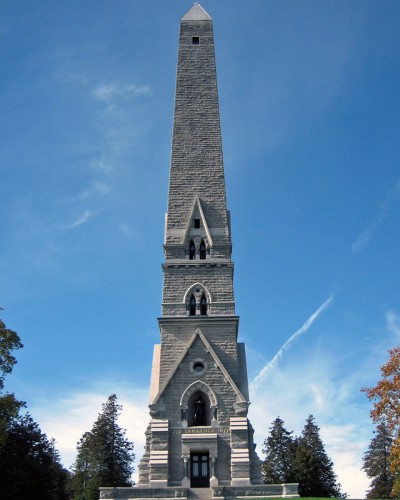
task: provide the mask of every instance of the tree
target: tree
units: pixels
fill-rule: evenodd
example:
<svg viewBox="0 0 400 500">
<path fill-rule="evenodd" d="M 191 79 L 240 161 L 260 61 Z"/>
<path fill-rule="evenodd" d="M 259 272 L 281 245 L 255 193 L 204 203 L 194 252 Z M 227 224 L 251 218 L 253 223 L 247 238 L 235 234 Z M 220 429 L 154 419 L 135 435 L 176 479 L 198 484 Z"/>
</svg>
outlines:
<svg viewBox="0 0 400 500">
<path fill-rule="evenodd" d="M 3 392 L 5 375 L 11 373 L 13 367 L 17 361 L 12 354 L 14 350 L 22 348 L 23 346 L 17 333 L 12 330 L 6 328 L 5 324 L 0 319 L 0 447 L 6 440 L 7 427 L 8 423 L 17 415 L 24 403 L 17 400 L 13 394 Z"/>
<path fill-rule="evenodd" d="M 4 386 L 4 379 L 5 375 L 11 373 L 12 369 L 16 362 L 15 357 L 11 354 L 13 350 L 22 348 L 23 346 L 17 333 L 11 330 L 6 328 L 4 323 L 0 319 L 0 390 L 2 390 Z"/>
<path fill-rule="evenodd" d="M 23 416 L 18 415 L 9 422 L 6 439 L 0 449 L 0 498 L 6 500 L 26 497 L 33 498 L 40 498 L 44 500 L 62 500 L 67 498 L 65 489 L 68 473 L 60 463 L 59 455 L 54 446 L 54 441 L 47 438 L 46 434 L 42 433 L 37 423 L 34 422 L 30 415 L 27 414 Z"/>
<path fill-rule="evenodd" d="M 66 499 L 65 490 L 65 485 L 68 473 L 60 464 L 59 455 L 54 446 L 54 441 L 48 439 L 46 435 L 42 433 L 39 427 L 28 414 L 20 415 L 20 410 L 25 407 L 25 403 L 17 400 L 13 394 L 3 392 L 5 375 L 10 374 L 16 362 L 12 352 L 23 347 L 19 337 L 17 333 L 5 327 L 4 323 L 0 319 L 0 498 L 5 500 L 25 497 L 38 498 L 45 500 L 62 500 Z"/>
<path fill-rule="evenodd" d="M 99 498 L 99 486 L 127 487 L 132 485 L 131 476 L 134 469 L 132 463 L 134 459 L 133 445 L 125 436 L 126 431 L 118 427 L 117 420 L 122 408 L 117 402 L 117 398 L 115 394 L 109 397 L 102 407 L 102 411 L 95 422 L 91 431 L 84 434 L 77 445 L 77 457 L 72 469 L 73 474 L 70 485 L 70 489 L 74 499 L 78 500 L 93 500 Z"/>
<path fill-rule="evenodd" d="M 292 437 L 292 432 L 285 430 L 283 420 L 277 417 L 270 428 L 270 436 L 264 442 L 262 452 L 266 455 L 262 467 L 262 474 L 264 481 L 268 484 L 285 483 L 296 482 L 294 467 L 295 443 Z"/>
<path fill-rule="evenodd" d="M 368 449 L 363 458 L 364 463 L 363 468 L 370 479 L 373 479 L 371 483 L 370 488 L 367 494 L 368 499 L 390 498 L 394 482 L 394 478 L 390 471 L 390 462 L 389 457 L 392 440 L 385 423 L 382 422 L 378 424 L 375 435 L 371 441 Z"/>
<path fill-rule="evenodd" d="M 297 440 L 295 459 L 295 467 L 297 479 L 299 483 L 299 496 L 314 497 L 346 498 L 346 494 L 340 492 L 341 485 L 337 483 L 337 479 L 333 469 L 333 464 L 326 453 L 321 439 L 319 433 L 319 427 L 315 424 L 313 415 L 309 415 L 301 435 Z"/>
<path fill-rule="evenodd" d="M 390 470 L 394 477 L 393 488 L 391 494 L 395 497 L 400 497 L 400 346 L 389 350 L 389 357 L 387 361 L 381 368 L 381 373 L 382 377 L 375 387 L 361 389 L 366 393 L 368 398 L 374 401 L 373 407 L 371 411 L 371 417 L 376 424 L 383 420 L 392 439 L 389 456 L 390 460 Z"/>
</svg>

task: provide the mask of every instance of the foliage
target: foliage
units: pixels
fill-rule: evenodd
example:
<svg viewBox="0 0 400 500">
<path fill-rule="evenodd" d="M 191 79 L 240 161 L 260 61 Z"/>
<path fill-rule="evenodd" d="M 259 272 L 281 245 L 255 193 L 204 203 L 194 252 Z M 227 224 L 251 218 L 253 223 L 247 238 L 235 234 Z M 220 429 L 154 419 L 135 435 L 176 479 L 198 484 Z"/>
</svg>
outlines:
<svg viewBox="0 0 400 500">
<path fill-rule="evenodd" d="M 400 497 L 400 346 L 389 350 L 389 357 L 387 361 L 381 368 L 381 378 L 375 387 L 362 389 L 366 393 L 368 398 L 374 401 L 373 407 L 371 411 L 371 417 L 373 421 L 378 423 L 384 420 L 388 431 L 392 439 L 390 450 L 390 470 L 394 477 L 394 482 L 391 494 L 395 497 Z"/>
<path fill-rule="evenodd" d="M 11 330 L 6 328 L 5 324 L 0 320 L 0 390 L 4 389 L 4 379 L 5 375 L 11 373 L 12 369 L 16 362 L 15 357 L 11 354 L 13 350 L 22 348 L 23 346 L 17 333 Z"/>
<path fill-rule="evenodd" d="M 290 432 L 285 429 L 283 420 L 277 417 L 270 428 L 270 435 L 264 442 L 262 452 L 266 455 L 262 465 L 262 474 L 264 481 L 268 484 L 285 483 L 296 482 L 294 467 L 295 444 Z"/>
<path fill-rule="evenodd" d="M 19 411 L 25 404 L 17 400 L 13 394 L 7 393 L 3 393 L 5 375 L 11 373 L 13 367 L 17 362 L 15 358 L 12 354 L 13 350 L 22 348 L 23 346 L 17 333 L 12 330 L 6 328 L 5 324 L 0 319 L 0 447 L 5 443 L 7 434 L 7 428 L 10 421 L 18 415 Z"/>
<path fill-rule="evenodd" d="M 333 469 L 333 464 L 326 453 L 321 439 L 319 433 L 319 427 L 315 424 L 313 415 L 309 415 L 301 435 L 297 440 L 296 444 L 295 465 L 296 474 L 299 485 L 299 496 L 343 498 L 347 496 L 340 491 L 341 486 L 337 483 L 337 479 Z"/>
<path fill-rule="evenodd" d="M 11 419 L 8 426 L 6 440 L 0 448 L 0 497 L 4 500 L 29 497 L 30 498 L 40 498 L 44 500 L 61 500 L 66 499 L 65 488 L 68 472 L 61 466 L 58 453 L 54 447 L 54 442 L 46 436 L 28 414 Z"/>
<path fill-rule="evenodd" d="M 271 483 L 299 482 L 299 496 L 306 497 L 321 497 L 344 498 L 348 496 L 340 491 L 341 485 L 337 483 L 337 478 L 333 471 L 333 464 L 326 453 L 321 439 L 319 435 L 319 427 L 314 423 L 314 418 L 311 414 L 307 419 L 305 426 L 300 437 L 292 438 L 292 432 L 288 432 L 283 426 L 284 422 L 279 417 L 274 421 L 270 430 L 270 436 L 264 441 L 263 452 L 266 456 L 262 466 L 262 471 L 265 482 Z"/>
<path fill-rule="evenodd" d="M 47 500 L 62 500 L 66 498 L 65 488 L 68 472 L 61 466 L 58 453 L 54 447 L 54 442 L 48 439 L 46 435 L 42 433 L 38 425 L 32 419 L 29 414 L 20 415 L 20 410 L 25 407 L 25 403 L 17 400 L 13 394 L 3 392 L 5 375 L 11 373 L 16 360 L 12 354 L 13 350 L 22 348 L 23 346 L 17 333 L 5 327 L 4 323 L 0 319 L 0 498 L 4 500 L 29 497 Z"/>
<path fill-rule="evenodd" d="M 339 484 L 333 470 L 333 464 L 326 453 L 321 439 L 319 433 L 319 427 L 315 424 L 313 415 L 309 415 L 301 435 L 297 440 L 295 460 L 295 467 L 296 473 L 299 483 L 299 493 L 301 496 L 322 497 L 345 498 L 346 494 L 341 493 Z"/>
<path fill-rule="evenodd" d="M 369 490 L 366 497 L 370 499 L 390 498 L 393 486 L 394 478 L 390 471 L 390 463 L 389 456 L 392 440 L 385 423 L 382 422 L 378 424 L 375 434 L 363 459 L 364 463 L 363 467 L 368 477 L 373 479 Z"/>
<path fill-rule="evenodd" d="M 132 463 L 134 459 L 133 448 L 133 443 L 129 442 L 125 436 L 125 431 L 118 426 L 117 420 L 122 408 L 117 402 L 117 398 L 115 394 L 109 397 L 102 407 L 102 411 L 95 422 L 91 431 L 84 434 L 77 445 L 77 459 L 72 469 L 73 473 L 70 484 L 70 491 L 75 500 L 91 500 L 99 498 L 99 486 L 105 486 L 124 487 L 132 485 L 131 476 L 134 469 Z"/>
</svg>

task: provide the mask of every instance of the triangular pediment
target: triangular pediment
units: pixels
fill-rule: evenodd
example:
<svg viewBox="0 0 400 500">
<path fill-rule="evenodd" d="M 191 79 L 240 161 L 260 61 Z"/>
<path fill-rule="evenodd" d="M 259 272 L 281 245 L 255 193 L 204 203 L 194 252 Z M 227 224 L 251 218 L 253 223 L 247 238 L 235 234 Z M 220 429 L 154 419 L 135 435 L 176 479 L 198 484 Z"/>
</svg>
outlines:
<svg viewBox="0 0 400 500">
<path fill-rule="evenodd" d="M 213 247 L 213 241 L 211 235 L 204 213 L 201 202 L 198 196 L 196 196 L 193 203 L 189 218 L 187 224 L 182 242 L 182 244 L 185 244 L 188 238 L 190 230 L 193 224 L 193 220 L 197 215 L 200 219 L 205 233 L 208 241 L 209 247 Z"/>
<path fill-rule="evenodd" d="M 197 329 L 186 345 L 181 355 L 171 370 L 156 396 L 150 404 L 156 404 L 161 397 L 186 356 L 189 355 L 189 350 L 198 338 L 203 344 L 205 349 L 210 355 L 213 360 L 215 365 L 221 372 L 223 376 L 230 385 L 235 393 L 237 398 L 237 402 L 246 402 L 246 400 L 228 372 L 208 341 L 199 328 Z"/>
</svg>

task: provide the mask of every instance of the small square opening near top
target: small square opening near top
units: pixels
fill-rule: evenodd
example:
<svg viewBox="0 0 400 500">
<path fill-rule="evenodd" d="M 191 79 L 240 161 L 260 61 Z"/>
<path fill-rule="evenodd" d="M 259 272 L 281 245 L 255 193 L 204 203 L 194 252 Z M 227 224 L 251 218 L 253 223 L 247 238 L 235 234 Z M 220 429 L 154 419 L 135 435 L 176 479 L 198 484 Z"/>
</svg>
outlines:
<svg viewBox="0 0 400 500">
<path fill-rule="evenodd" d="M 200 229 L 200 220 L 199 218 L 195 218 L 194 221 L 194 228 L 198 229 L 199 227 Z"/>
<path fill-rule="evenodd" d="M 197 45 L 200 43 L 200 40 L 198 36 L 194 36 L 193 38 L 192 36 L 192 44 Z"/>
</svg>

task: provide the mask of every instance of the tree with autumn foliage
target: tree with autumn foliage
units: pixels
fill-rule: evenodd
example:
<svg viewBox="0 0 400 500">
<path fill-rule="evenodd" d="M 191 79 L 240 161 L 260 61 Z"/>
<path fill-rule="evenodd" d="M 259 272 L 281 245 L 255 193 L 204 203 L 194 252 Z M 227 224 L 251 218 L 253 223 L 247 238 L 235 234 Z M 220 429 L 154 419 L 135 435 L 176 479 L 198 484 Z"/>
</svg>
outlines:
<svg viewBox="0 0 400 500">
<path fill-rule="evenodd" d="M 396 498 L 400 497 L 400 346 L 389 350 L 389 357 L 387 361 L 381 368 L 381 378 L 378 382 L 375 387 L 363 389 L 369 399 L 373 401 L 373 407 L 371 411 L 371 418 L 378 424 L 383 421 L 387 427 L 388 432 L 392 439 L 389 456 L 390 462 L 390 470 L 394 477 L 394 483 L 391 495 Z"/>
</svg>

